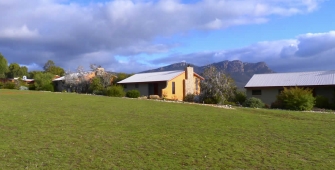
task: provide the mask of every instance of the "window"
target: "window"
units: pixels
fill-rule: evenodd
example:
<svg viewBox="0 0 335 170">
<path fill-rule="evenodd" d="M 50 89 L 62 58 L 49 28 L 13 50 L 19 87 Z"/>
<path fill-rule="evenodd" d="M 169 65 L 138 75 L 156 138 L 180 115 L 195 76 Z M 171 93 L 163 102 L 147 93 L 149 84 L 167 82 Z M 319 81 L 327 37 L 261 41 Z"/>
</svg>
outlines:
<svg viewBox="0 0 335 170">
<path fill-rule="evenodd" d="M 261 90 L 252 90 L 252 95 L 261 95 Z"/>
<path fill-rule="evenodd" d="M 200 90 L 199 89 L 199 79 L 197 78 L 195 78 L 195 83 L 196 91 Z"/>
<path fill-rule="evenodd" d="M 172 94 L 175 94 L 175 82 L 172 82 Z"/>
<path fill-rule="evenodd" d="M 137 82 L 135 85 L 135 88 L 139 88 L 139 84 Z"/>
</svg>

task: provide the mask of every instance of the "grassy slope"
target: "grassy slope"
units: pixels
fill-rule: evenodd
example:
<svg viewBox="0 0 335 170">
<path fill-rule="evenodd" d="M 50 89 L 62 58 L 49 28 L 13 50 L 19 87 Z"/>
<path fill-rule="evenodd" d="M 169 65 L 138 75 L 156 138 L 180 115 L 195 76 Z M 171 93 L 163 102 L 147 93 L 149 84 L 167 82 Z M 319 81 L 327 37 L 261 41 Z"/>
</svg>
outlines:
<svg viewBox="0 0 335 170">
<path fill-rule="evenodd" d="M 304 113 L 257 109 L 242 109 L 228 110 L 211 107 L 183 104 L 167 103 L 152 101 L 102 97 L 71 94 L 61 94 L 37 92 L 27 92 L 0 90 L 0 169 L 46 168 L 67 169 L 82 168 L 86 169 L 97 168 L 103 169 L 112 168 L 131 169 L 135 168 L 152 169 L 208 168 L 212 169 L 233 168 L 262 169 L 305 169 L 311 168 L 331 169 L 335 167 L 335 143 L 335 114 Z"/>
</svg>

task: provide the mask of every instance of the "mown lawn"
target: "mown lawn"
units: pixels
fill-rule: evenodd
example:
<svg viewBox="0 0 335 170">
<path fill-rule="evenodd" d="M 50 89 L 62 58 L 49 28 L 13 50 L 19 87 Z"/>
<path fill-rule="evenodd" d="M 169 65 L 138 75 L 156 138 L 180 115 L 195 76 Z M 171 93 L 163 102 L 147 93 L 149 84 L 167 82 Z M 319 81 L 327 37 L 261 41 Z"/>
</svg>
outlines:
<svg viewBox="0 0 335 170">
<path fill-rule="evenodd" d="M 335 115 L 331 114 L 282 111 L 261 109 L 237 109 L 231 110 L 198 105 L 167 103 L 154 101 L 59 93 L 7 90 L 0 90 L 0 169 L 165 169 L 335 169 Z"/>
</svg>

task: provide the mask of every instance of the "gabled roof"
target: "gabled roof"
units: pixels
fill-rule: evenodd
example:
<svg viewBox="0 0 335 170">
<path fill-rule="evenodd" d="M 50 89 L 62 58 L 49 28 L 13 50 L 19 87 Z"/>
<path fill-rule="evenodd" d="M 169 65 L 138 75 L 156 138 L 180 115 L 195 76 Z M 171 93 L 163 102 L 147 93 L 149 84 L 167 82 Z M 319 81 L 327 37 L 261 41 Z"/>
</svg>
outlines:
<svg viewBox="0 0 335 170">
<path fill-rule="evenodd" d="M 142 73 L 136 74 L 130 77 L 119 82 L 118 82 L 119 84 L 126 83 L 134 83 L 149 82 L 166 81 L 168 81 L 185 72 L 182 70 L 176 70 L 174 71 L 154 72 L 150 73 Z"/>
<path fill-rule="evenodd" d="M 245 88 L 252 87 L 272 87 L 295 86 L 307 86 L 328 85 L 335 85 L 335 70 L 331 70 L 333 71 L 323 71 L 305 72 L 283 73 L 258 74 L 255 74 L 249 81 L 246 85 Z"/>
</svg>

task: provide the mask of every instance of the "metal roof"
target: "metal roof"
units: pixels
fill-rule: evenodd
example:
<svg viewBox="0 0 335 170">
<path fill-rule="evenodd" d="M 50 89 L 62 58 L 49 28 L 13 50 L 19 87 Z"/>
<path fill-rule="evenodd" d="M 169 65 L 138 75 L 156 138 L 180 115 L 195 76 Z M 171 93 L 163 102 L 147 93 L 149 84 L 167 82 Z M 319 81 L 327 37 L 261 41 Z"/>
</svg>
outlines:
<svg viewBox="0 0 335 170">
<path fill-rule="evenodd" d="M 134 83 L 149 82 L 164 81 L 168 81 L 176 77 L 184 72 L 183 70 L 177 70 L 173 71 L 156 72 L 148 73 L 142 73 L 136 74 L 117 83 L 123 84 L 121 83 Z"/>
<path fill-rule="evenodd" d="M 259 74 L 255 74 L 249 81 L 246 85 L 245 88 L 252 87 L 259 87 L 290 86 L 307 86 L 328 85 L 335 85 L 335 70 L 330 70 L 332 71 L 324 71 L 304 72 L 282 73 Z"/>
</svg>

